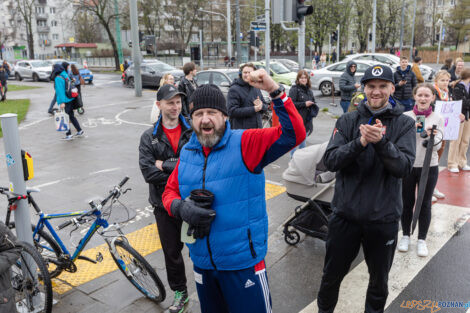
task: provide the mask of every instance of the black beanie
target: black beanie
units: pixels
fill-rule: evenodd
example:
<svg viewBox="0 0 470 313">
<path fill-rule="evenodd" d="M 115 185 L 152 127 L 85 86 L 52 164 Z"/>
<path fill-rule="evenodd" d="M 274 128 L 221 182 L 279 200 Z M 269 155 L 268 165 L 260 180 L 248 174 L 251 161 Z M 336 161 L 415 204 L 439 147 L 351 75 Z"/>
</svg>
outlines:
<svg viewBox="0 0 470 313">
<path fill-rule="evenodd" d="M 204 84 L 196 89 L 192 94 L 189 101 L 189 104 L 194 103 L 189 115 L 192 115 L 194 111 L 204 108 L 212 108 L 221 111 L 224 115 L 228 116 L 226 104 L 226 100 L 222 92 L 216 85 L 212 84 Z"/>
</svg>

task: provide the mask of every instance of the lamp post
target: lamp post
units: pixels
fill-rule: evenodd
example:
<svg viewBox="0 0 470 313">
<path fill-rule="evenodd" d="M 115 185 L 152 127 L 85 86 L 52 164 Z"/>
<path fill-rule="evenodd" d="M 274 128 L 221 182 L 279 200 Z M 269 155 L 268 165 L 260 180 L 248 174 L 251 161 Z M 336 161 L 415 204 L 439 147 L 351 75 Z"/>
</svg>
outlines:
<svg viewBox="0 0 470 313">
<path fill-rule="evenodd" d="M 201 12 L 218 15 L 222 16 L 226 21 L 227 23 L 227 53 L 229 57 L 230 60 L 232 56 L 231 34 L 231 31 L 230 18 L 227 18 L 227 16 L 223 14 L 218 12 L 208 11 L 201 8 L 198 10 Z M 227 0 L 227 7 L 230 8 L 230 0 Z M 227 13 L 230 14 L 229 8 L 228 10 L 227 8 Z"/>
<path fill-rule="evenodd" d="M 436 64 L 439 64 L 440 52 L 441 43 L 442 39 L 442 35 L 443 21 L 444 20 L 440 19 L 438 20 L 438 24 L 440 24 L 439 36 L 438 51 Z"/>
</svg>

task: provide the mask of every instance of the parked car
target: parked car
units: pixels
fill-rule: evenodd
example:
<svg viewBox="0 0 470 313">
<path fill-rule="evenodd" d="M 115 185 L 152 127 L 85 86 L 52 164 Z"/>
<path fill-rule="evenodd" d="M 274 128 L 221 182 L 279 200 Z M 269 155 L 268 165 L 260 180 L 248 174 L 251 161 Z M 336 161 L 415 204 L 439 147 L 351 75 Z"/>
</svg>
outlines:
<svg viewBox="0 0 470 313">
<path fill-rule="evenodd" d="M 159 61 L 154 63 L 142 63 L 141 68 L 142 86 L 146 86 L 150 87 L 159 88 L 160 81 L 164 74 L 169 73 L 173 75 L 175 79 L 175 84 L 178 84 L 184 75 L 184 71 L 179 70 L 174 67 Z M 134 65 L 132 65 L 123 73 L 122 78 L 123 84 L 132 88 L 134 87 Z"/>
<path fill-rule="evenodd" d="M 279 83 L 290 86 L 295 83 L 295 81 L 297 73 L 295 72 L 291 72 L 290 70 L 280 63 L 276 62 L 270 62 L 270 75 L 272 76 L 273 80 Z M 257 68 L 255 69 L 259 69 L 261 68 L 265 69 L 265 64 L 264 60 L 259 62 L 250 62 Z"/>
<path fill-rule="evenodd" d="M 92 84 L 93 80 L 93 73 L 89 69 L 84 67 L 83 65 L 73 61 L 70 61 L 69 64 L 74 64 L 76 65 L 78 69 L 80 74 L 86 83 L 87 82 L 88 84 Z"/>
<path fill-rule="evenodd" d="M 288 59 L 280 59 L 274 58 L 276 59 L 270 59 L 274 62 L 276 62 L 280 63 L 290 70 L 291 72 L 295 72 L 296 73 L 299 71 L 300 67 L 299 63 L 295 61 Z M 304 70 L 308 72 L 311 77 L 314 75 L 313 72 L 313 70 L 309 68 L 304 68 Z"/>
<path fill-rule="evenodd" d="M 314 75 L 311 80 L 312 89 L 320 90 L 323 96 L 328 96 L 332 95 L 333 87 L 333 81 L 334 83 L 334 90 L 339 93 L 339 79 L 341 75 L 345 72 L 348 61 L 342 61 L 330 65 L 318 70 L 313 70 Z M 355 76 L 358 83 L 366 70 L 368 68 L 376 62 L 372 61 L 359 61 L 355 60 L 357 67 L 357 71 Z"/>
<path fill-rule="evenodd" d="M 15 78 L 20 81 L 26 78 L 29 78 L 36 82 L 42 80 L 46 81 L 50 81 L 49 77 L 52 71 L 52 66 L 48 63 L 44 61 L 40 60 L 25 60 L 23 61 L 18 61 L 15 68 Z"/>
<path fill-rule="evenodd" d="M 344 61 L 349 60 L 356 60 L 373 61 L 373 62 L 385 64 L 391 67 L 395 73 L 397 67 L 400 66 L 400 58 L 395 55 L 383 53 L 362 53 L 360 54 L 355 54 L 347 55 Z M 420 69 L 423 76 L 426 81 L 432 81 L 435 73 L 435 70 L 428 66 L 421 63 Z M 409 61 L 410 65 L 413 61 Z"/>
</svg>

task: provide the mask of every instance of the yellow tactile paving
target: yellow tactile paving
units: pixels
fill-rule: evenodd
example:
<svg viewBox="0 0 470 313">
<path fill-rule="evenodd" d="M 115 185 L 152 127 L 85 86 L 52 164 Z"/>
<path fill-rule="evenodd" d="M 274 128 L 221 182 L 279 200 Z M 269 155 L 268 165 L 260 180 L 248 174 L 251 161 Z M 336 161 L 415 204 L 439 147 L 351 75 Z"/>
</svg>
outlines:
<svg viewBox="0 0 470 313">
<path fill-rule="evenodd" d="M 82 255 L 90 258 L 94 260 L 99 252 L 103 255 L 103 261 L 96 264 L 82 260 L 76 260 L 77 272 L 74 273 L 64 272 L 57 278 L 53 280 L 53 287 L 55 292 L 62 294 L 76 287 L 118 269 L 108 250 L 107 244 L 105 243 L 96 247 L 84 251 Z M 144 256 L 161 249 L 157 228 L 155 223 L 126 235 L 132 247 Z M 266 200 L 273 198 L 285 192 L 285 187 L 278 185 L 266 183 Z"/>
</svg>

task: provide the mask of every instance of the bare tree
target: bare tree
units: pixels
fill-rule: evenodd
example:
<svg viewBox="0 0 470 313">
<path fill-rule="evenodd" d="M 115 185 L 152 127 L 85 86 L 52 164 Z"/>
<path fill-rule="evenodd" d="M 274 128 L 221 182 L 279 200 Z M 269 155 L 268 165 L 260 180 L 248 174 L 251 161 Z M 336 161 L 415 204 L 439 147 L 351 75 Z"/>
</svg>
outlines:
<svg viewBox="0 0 470 313">
<path fill-rule="evenodd" d="M 369 29 L 372 24 L 372 0 L 354 0 L 355 9 L 357 14 L 355 20 L 357 31 L 357 35 L 359 43 L 359 51 L 362 52 L 366 50 L 367 46 L 368 37 Z"/>
<path fill-rule="evenodd" d="M 140 24 L 144 26 L 145 32 L 147 34 L 155 35 L 158 38 L 160 38 L 161 32 L 164 24 L 163 11 L 163 0 L 142 0 L 138 2 L 138 11 L 142 13 L 139 19 Z"/>
<path fill-rule="evenodd" d="M 16 0 L 17 9 L 25 23 L 29 55 L 32 60 L 34 57 L 34 38 L 32 30 L 33 16 L 34 0 Z"/>
<path fill-rule="evenodd" d="M 456 47 L 458 47 L 459 43 L 463 41 L 466 36 L 470 35 L 470 23 L 468 22 L 470 15 L 470 0 L 457 0 L 455 5 L 451 12 L 450 17 L 446 20 L 446 24 L 453 30 L 453 37 Z"/>
<path fill-rule="evenodd" d="M 74 17 L 74 24 L 76 36 L 77 41 L 83 43 L 94 43 L 100 41 L 101 37 L 101 34 L 98 22 L 96 16 L 92 15 L 86 11 L 78 12 Z"/>
</svg>

